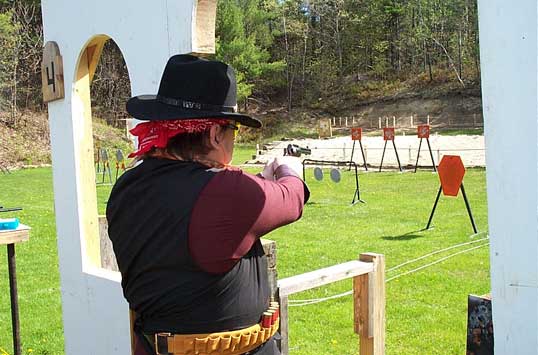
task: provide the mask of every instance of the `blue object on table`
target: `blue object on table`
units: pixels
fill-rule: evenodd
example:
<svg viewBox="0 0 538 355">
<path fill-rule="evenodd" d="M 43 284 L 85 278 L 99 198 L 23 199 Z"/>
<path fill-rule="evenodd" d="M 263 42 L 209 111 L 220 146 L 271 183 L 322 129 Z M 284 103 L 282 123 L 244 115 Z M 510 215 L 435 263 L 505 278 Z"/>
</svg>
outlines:
<svg viewBox="0 0 538 355">
<path fill-rule="evenodd" d="M 8 218 L 6 219 L 0 219 L 0 230 L 15 230 L 19 226 L 19 222 L 18 218 Z"/>
</svg>

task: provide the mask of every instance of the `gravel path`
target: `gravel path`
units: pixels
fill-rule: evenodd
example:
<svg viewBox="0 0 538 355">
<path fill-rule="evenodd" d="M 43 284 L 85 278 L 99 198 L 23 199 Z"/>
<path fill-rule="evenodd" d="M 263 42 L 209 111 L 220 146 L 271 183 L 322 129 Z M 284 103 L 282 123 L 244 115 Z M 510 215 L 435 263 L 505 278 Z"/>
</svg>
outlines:
<svg viewBox="0 0 538 355">
<path fill-rule="evenodd" d="M 264 163 L 276 156 L 283 154 L 284 148 L 290 144 L 294 144 L 312 149 L 312 154 L 304 157 L 317 160 L 349 161 L 351 157 L 353 142 L 350 137 L 339 137 L 328 139 L 306 139 L 274 142 L 266 146 L 268 150 L 261 150 L 257 157 L 248 163 Z M 442 136 L 433 135 L 429 139 L 436 165 L 443 155 L 460 155 L 465 167 L 485 167 L 485 145 L 484 136 L 474 135 Z M 411 136 L 395 136 L 395 143 L 402 166 L 415 166 L 420 139 L 415 135 Z M 385 142 L 382 137 L 363 137 L 362 143 L 365 151 L 366 159 L 368 166 L 379 167 Z M 396 156 L 393 144 L 389 141 L 387 145 L 382 167 L 398 167 Z M 423 138 L 420 155 L 419 166 L 427 167 L 432 165 L 427 143 Z M 359 143 L 357 142 L 355 148 L 353 159 L 359 166 L 363 164 Z"/>
</svg>

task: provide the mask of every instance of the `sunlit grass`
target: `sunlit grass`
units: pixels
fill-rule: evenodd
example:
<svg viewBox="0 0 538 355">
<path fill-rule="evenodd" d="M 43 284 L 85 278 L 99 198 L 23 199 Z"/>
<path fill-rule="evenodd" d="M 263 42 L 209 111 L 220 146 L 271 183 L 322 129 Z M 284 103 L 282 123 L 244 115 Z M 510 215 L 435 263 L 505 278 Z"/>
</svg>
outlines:
<svg viewBox="0 0 538 355">
<path fill-rule="evenodd" d="M 312 195 L 301 220 L 271 233 L 267 236 L 278 243 L 278 271 L 281 278 L 355 259 L 363 252 L 373 252 L 385 254 L 388 269 L 406 261 L 449 246 L 470 241 L 472 229 L 462 197 L 455 198 L 441 197 L 433 222 L 434 229 L 421 231 L 426 225 L 439 184 L 437 175 L 425 170 L 418 173 L 360 173 L 361 196 L 367 203 L 350 205 L 354 192 L 354 177 L 352 172 L 343 171 L 342 180 L 338 185 L 327 179 L 320 182 L 313 179 L 312 170 L 307 170 L 307 179 Z M 485 247 L 452 258 L 423 270 L 396 279 L 387 283 L 387 354 L 463 354 L 465 347 L 467 294 L 484 294 L 489 291 L 489 249 Z M 24 211 L 12 214 L 33 228 L 30 241 L 17 246 L 17 257 L 21 327 L 24 354 L 63 354 L 63 337 L 52 185 L 52 173 L 50 168 L 23 170 L 0 176 L 1 195 L 0 206 L 23 206 Z M 293 354 L 307 355 L 332 354 L 357 354 L 358 339 L 352 332 L 352 299 L 348 296 L 314 305 L 290 308 L 290 346 Z M 465 179 L 465 185 L 478 229 L 485 232 L 487 226 L 485 170 L 468 170 Z M 12 355 L 10 308 L 5 247 L 0 250 L 0 348 Z M 296 295 L 290 299 L 311 299 L 342 293 L 351 289 L 351 281 L 344 281 L 320 289 Z M 450 252 L 387 273 L 387 278 L 392 277 L 450 254 Z M 111 185 L 99 185 L 98 190 L 99 210 L 103 212 Z M 253 147 L 237 148 L 237 157 L 253 155 Z"/>
</svg>

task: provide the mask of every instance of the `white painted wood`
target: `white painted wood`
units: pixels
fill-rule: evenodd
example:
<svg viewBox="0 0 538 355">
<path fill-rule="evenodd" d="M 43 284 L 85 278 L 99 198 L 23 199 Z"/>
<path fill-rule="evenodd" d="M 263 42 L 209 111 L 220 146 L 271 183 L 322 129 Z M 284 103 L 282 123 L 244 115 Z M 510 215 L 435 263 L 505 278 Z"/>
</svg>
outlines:
<svg viewBox="0 0 538 355">
<path fill-rule="evenodd" d="M 479 20 L 482 86 L 486 149 L 489 232 L 491 239 L 491 277 L 495 342 L 495 354 L 538 354 L 538 165 L 537 56 L 537 0 L 523 0 L 511 2 L 502 0 L 479 0 Z"/>
<path fill-rule="evenodd" d="M 372 263 L 357 261 L 352 261 L 294 276 L 279 280 L 278 283 L 279 293 L 281 297 L 296 293 L 352 277 L 372 272 L 374 268 Z"/>
<path fill-rule="evenodd" d="M 91 134 L 84 123 L 84 105 L 73 88 L 80 56 L 89 41 L 97 35 L 106 35 L 114 40 L 122 52 L 130 75 L 132 94 L 156 93 L 164 66 L 168 58 L 173 54 L 196 52 L 193 30 L 197 22 L 192 18 L 196 13 L 197 0 L 170 1 L 166 0 L 115 0 L 74 1 L 70 0 L 42 0 L 42 6 L 45 42 L 56 41 L 63 56 L 65 98 L 49 103 L 49 117 L 53 163 L 56 219 L 61 282 L 62 304 L 66 354 L 89 355 L 130 354 L 129 321 L 128 306 L 123 297 L 120 285 L 120 274 L 100 269 L 91 263 L 85 253 L 86 248 L 83 227 L 88 217 L 81 212 L 87 199 L 83 181 L 89 178 L 81 173 L 92 161 L 86 161 L 77 148 L 81 139 Z M 203 43 L 206 52 L 209 41 L 198 38 L 197 43 Z M 204 6 L 211 6 L 211 0 L 203 0 Z M 199 13 L 212 12 L 207 9 Z"/>
</svg>

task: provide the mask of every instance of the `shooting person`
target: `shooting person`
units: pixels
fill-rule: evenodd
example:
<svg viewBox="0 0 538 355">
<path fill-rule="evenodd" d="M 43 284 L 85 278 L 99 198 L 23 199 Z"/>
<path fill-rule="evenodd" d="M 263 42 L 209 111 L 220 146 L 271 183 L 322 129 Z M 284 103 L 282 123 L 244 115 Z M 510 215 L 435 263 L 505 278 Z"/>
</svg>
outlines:
<svg viewBox="0 0 538 355">
<path fill-rule="evenodd" d="M 136 355 L 201 353 L 280 355 L 276 345 L 277 311 L 270 300 L 266 258 L 259 238 L 277 228 L 300 218 L 309 193 L 295 164 L 288 159 L 276 159 L 270 162 L 260 174 L 252 175 L 230 166 L 235 138 L 240 125 L 261 128 L 260 120 L 236 112 L 236 84 L 233 69 L 222 62 L 205 60 L 189 55 L 176 55 L 169 59 L 162 77 L 158 94 L 133 97 L 127 102 L 127 110 L 134 117 L 145 121 L 130 131 L 138 138 L 138 150 L 130 155 L 141 162 L 121 176 L 112 190 L 107 207 L 109 234 L 122 276 L 123 291 L 131 309 L 135 311 Z"/>
</svg>

